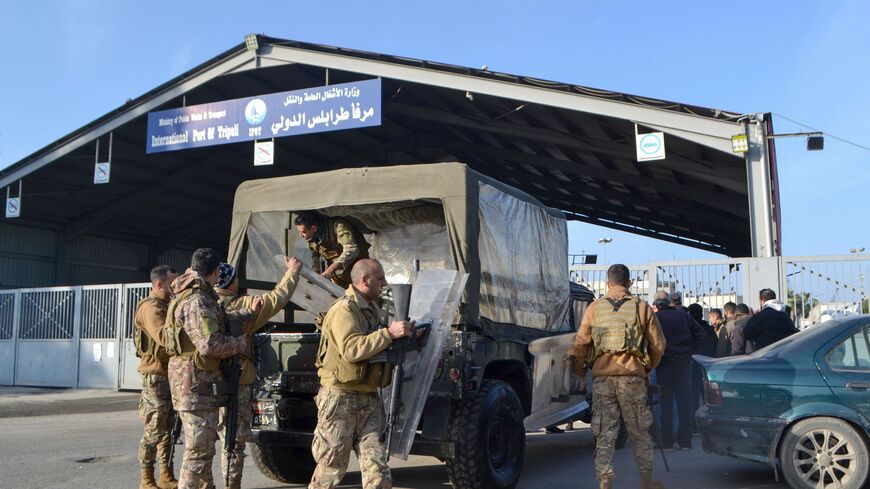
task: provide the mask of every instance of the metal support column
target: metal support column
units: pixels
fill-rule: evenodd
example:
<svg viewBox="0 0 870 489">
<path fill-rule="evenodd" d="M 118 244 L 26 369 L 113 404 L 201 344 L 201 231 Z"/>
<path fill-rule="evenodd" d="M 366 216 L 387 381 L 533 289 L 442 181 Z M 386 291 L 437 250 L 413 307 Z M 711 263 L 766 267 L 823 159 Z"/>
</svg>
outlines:
<svg viewBox="0 0 870 489">
<path fill-rule="evenodd" d="M 764 121 L 768 114 L 758 114 L 744 124 L 749 144 L 749 149 L 746 154 L 747 177 L 752 248 L 753 257 L 776 257 L 775 238 L 776 234 L 773 213 L 773 204 L 770 162 L 767 127 Z"/>
<path fill-rule="evenodd" d="M 74 288 L 74 305 L 73 328 L 72 338 L 73 358 L 73 366 L 74 370 L 73 383 L 72 387 L 77 388 L 79 385 L 81 349 L 82 314 L 83 294 L 83 289 L 81 285 Z"/>
<path fill-rule="evenodd" d="M 22 294 L 20 289 L 15 291 L 13 314 L 12 338 L 14 347 L 13 350 L 13 363 L 12 386 L 16 385 L 18 370 L 18 363 L 19 337 L 22 300 Z"/>
</svg>

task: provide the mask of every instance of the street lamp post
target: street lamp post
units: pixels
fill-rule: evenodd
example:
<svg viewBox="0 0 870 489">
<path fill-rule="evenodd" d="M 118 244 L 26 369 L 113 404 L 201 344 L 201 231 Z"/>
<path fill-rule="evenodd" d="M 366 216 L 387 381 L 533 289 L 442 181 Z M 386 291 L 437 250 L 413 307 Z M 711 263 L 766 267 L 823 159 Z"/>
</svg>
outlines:
<svg viewBox="0 0 870 489">
<path fill-rule="evenodd" d="M 606 252 L 606 246 L 607 244 L 613 242 L 612 238 L 606 238 L 602 237 L 597 240 L 597 243 L 602 244 L 603 249 L 603 253 L 604 263 L 606 266 L 608 264 Z"/>
</svg>

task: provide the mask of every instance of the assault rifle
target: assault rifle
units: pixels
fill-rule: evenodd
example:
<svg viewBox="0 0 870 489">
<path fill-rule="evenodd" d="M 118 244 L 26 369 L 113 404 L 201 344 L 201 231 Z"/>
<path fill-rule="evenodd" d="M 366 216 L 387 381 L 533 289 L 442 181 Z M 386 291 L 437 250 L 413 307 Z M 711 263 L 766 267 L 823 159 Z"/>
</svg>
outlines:
<svg viewBox="0 0 870 489">
<path fill-rule="evenodd" d="M 381 442 L 386 442 L 387 460 L 389 460 L 392 435 L 398 420 L 402 407 L 402 387 L 404 379 L 404 364 L 407 351 L 420 351 L 425 343 L 426 335 L 433 324 L 429 322 L 413 326 L 412 331 L 410 335 L 394 341 L 386 353 L 387 361 L 394 364 L 390 389 L 390 397 L 385 430 L 381 437 Z M 390 286 L 392 293 L 396 320 L 409 320 L 409 310 L 411 294 L 411 284 L 395 284 Z"/>
<path fill-rule="evenodd" d="M 180 437 L 181 432 L 182 428 L 182 423 L 180 415 L 176 410 L 174 414 L 173 426 L 171 431 L 170 438 L 169 464 L 171 465 L 174 459 L 175 447 L 176 445 L 181 444 Z"/>
<path fill-rule="evenodd" d="M 226 410 L 225 416 L 224 453 L 227 469 L 225 477 L 225 485 L 229 487 L 230 465 L 231 459 L 235 458 L 236 438 L 238 427 L 239 395 L 239 383 L 241 372 L 238 354 L 222 362 L 223 378 L 226 400 L 223 406 Z M 226 333 L 231 336 L 236 337 L 243 335 L 243 324 L 238 321 L 226 320 Z"/>
</svg>

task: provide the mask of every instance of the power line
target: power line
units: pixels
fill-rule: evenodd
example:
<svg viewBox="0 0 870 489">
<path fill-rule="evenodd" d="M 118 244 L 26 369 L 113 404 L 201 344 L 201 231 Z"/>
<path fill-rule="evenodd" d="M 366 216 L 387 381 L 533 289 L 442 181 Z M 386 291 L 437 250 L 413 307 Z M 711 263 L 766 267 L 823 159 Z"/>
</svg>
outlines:
<svg viewBox="0 0 870 489">
<path fill-rule="evenodd" d="M 820 130 L 798 121 L 785 116 L 779 113 L 774 113 L 774 115 L 801 126 L 814 131 L 822 133 L 826 136 L 839 141 L 856 147 L 870 152 L 870 147 L 839 137 L 827 132 Z"/>
</svg>

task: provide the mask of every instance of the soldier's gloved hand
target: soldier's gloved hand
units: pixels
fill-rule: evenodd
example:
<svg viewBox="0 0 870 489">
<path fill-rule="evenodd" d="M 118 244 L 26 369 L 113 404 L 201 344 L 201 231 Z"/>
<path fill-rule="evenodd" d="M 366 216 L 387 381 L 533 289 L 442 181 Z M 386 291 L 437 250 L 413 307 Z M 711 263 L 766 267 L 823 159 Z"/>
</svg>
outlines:
<svg viewBox="0 0 870 489">
<path fill-rule="evenodd" d="M 410 335 L 413 329 L 413 322 L 405 321 L 393 321 L 388 328 L 388 332 L 391 339 L 396 339 L 408 336 Z"/>
<path fill-rule="evenodd" d="M 285 257 L 285 264 L 288 270 L 291 270 L 296 273 L 300 272 L 303 265 L 302 262 L 295 257 L 291 257 L 289 258 Z"/>
<path fill-rule="evenodd" d="M 255 297 L 252 302 L 250 308 L 255 317 L 258 315 L 264 306 L 264 301 L 262 297 Z"/>
</svg>

